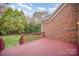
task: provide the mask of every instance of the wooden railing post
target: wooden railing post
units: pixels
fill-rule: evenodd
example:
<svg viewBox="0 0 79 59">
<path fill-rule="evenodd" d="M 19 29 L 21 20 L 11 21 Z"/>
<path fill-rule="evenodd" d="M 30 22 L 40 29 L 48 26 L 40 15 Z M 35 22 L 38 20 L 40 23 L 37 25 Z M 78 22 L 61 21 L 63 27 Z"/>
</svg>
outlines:
<svg viewBox="0 0 79 59">
<path fill-rule="evenodd" d="M 45 37 L 45 33 L 43 32 L 41 32 L 42 37 Z"/>
<path fill-rule="evenodd" d="M 24 44 L 26 41 L 25 35 L 23 34 L 22 34 L 19 40 L 19 44 Z"/>
<path fill-rule="evenodd" d="M 4 41 L 2 37 L 2 33 L 0 31 L 0 53 L 4 48 L 5 50 L 5 45 Z"/>
</svg>

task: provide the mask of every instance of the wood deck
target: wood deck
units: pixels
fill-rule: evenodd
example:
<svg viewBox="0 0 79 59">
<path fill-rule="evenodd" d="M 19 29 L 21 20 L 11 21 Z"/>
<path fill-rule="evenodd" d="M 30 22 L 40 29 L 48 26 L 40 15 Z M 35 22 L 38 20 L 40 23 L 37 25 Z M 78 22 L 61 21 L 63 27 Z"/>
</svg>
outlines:
<svg viewBox="0 0 79 59">
<path fill-rule="evenodd" d="M 3 50 L 1 55 L 4 56 L 58 56 L 63 55 L 61 56 L 66 55 L 64 56 L 69 55 L 67 56 L 77 55 L 77 46 L 72 44 L 59 41 L 52 40 L 50 39 L 42 38 L 37 40 L 36 40 L 25 44 L 16 46 L 11 48 L 6 48 L 8 49 Z"/>
</svg>

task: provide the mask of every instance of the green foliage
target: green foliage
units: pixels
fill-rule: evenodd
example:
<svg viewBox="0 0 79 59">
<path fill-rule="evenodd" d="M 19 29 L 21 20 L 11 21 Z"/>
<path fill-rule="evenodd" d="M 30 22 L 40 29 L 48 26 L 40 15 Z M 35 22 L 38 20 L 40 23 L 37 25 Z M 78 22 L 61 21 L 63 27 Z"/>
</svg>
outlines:
<svg viewBox="0 0 79 59">
<path fill-rule="evenodd" d="M 1 17 L 0 15 L 0 32 L 2 32 L 4 34 L 9 34 L 16 33 L 14 34 L 23 33 L 36 32 L 40 32 L 41 30 L 41 25 L 39 24 L 34 23 L 30 23 L 28 24 L 25 16 L 23 12 L 24 11 L 18 11 L 17 9 L 13 10 L 12 8 L 8 8 L 4 13 Z"/>
<path fill-rule="evenodd" d="M 22 11 L 18 11 L 17 9 L 15 10 L 11 9 L 13 8 L 8 8 L 1 17 L 0 20 L 0 31 L 4 34 L 15 33 L 19 33 L 24 32 L 25 25 L 27 24 L 26 18 L 25 17 Z"/>
<path fill-rule="evenodd" d="M 41 24 L 39 24 L 29 23 L 26 29 L 26 32 L 29 33 L 36 32 L 40 32 L 41 30 Z"/>
</svg>

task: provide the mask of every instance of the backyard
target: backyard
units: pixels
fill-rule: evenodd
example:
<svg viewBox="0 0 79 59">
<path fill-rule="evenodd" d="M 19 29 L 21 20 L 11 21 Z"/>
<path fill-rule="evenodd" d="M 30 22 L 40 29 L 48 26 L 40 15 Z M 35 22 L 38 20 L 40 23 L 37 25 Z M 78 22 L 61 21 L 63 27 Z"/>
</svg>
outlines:
<svg viewBox="0 0 79 59">
<path fill-rule="evenodd" d="M 20 11 L 17 9 L 13 10 L 13 8 L 9 7 L 5 10 L 4 9 L 4 13 L 0 16 L 0 31 L 3 35 L 4 42 L 5 44 L 5 48 L 9 48 L 15 46 L 19 44 L 19 40 L 21 36 L 21 35 L 18 34 L 23 33 L 32 33 L 41 32 L 41 22 L 37 21 L 36 23 L 35 21 L 33 22 L 27 21 L 29 20 L 27 16 L 24 14 L 23 10 L 20 10 Z M 33 40 L 39 39 L 40 37 L 40 35 L 39 35 L 25 34 L 26 41 L 29 42 Z"/>
<path fill-rule="evenodd" d="M 5 35 L 7 36 L 3 36 L 3 37 L 5 44 L 5 48 L 9 48 L 13 46 L 15 46 L 19 44 L 19 40 L 21 36 L 22 35 Z M 25 34 L 26 41 L 29 42 L 33 40 L 35 40 L 41 38 L 41 35 L 37 35 Z"/>
</svg>

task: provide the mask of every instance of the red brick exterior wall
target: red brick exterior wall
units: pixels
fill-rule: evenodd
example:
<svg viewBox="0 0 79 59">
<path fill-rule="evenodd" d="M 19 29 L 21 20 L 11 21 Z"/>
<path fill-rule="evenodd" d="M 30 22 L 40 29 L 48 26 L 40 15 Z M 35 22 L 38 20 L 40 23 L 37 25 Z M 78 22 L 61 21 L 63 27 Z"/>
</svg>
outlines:
<svg viewBox="0 0 79 59">
<path fill-rule="evenodd" d="M 78 22 L 77 20 L 78 28 L 78 47 L 79 45 L 79 4 L 77 4 L 78 8 L 77 11 L 78 9 L 77 16 Z"/>
<path fill-rule="evenodd" d="M 77 39 L 78 35 L 77 37 L 78 32 L 77 34 L 78 29 L 77 31 L 78 27 L 77 26 L 77 15 L 76 17 L 77 13 L 78 10 L 77 9 L 77 4 L 66 4 L 54 18 L 53 17 L 51 21 L 50 18 L 48 21 L 44 21 L 42 24 L 42 31 L 45 32 L 45 37 L 50 39 L 62 41 L 73 43 L 77 44 L 78 40 Z"/>
</svg>

